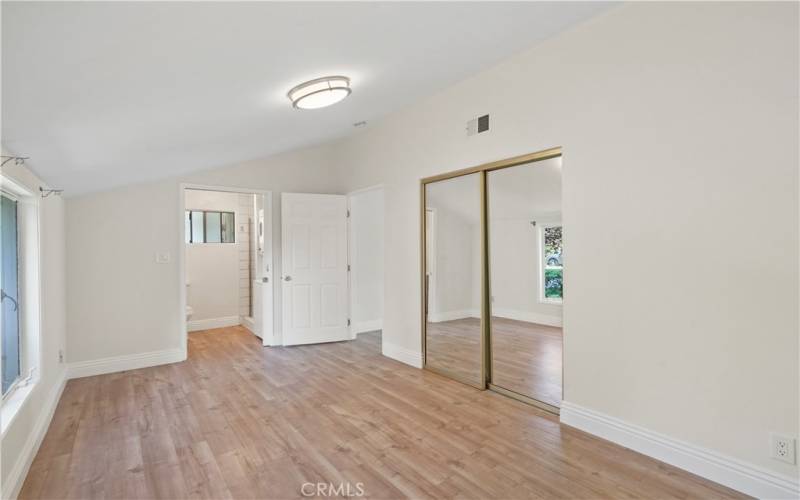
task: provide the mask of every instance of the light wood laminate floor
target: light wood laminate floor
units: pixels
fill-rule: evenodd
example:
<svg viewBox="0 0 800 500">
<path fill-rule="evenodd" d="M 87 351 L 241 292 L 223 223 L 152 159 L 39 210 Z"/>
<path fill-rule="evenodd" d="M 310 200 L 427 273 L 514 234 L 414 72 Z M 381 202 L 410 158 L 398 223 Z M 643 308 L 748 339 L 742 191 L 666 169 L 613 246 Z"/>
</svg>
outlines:
<svg viewBox="0 0 800 500">
<path fill-rule="evenodd" d="M 491 382 L 498 386 L 544 402 L 556 407 L 560 407 L 562 396 L 562 328 L 503 318 L 494 316 L 491 323 L 492 361 Z M 457 378 L 473 385 L 479 385 L 481 356 L 480 343 L 480 319 L 475 317 L 427 323 L 427 365 L 451 374 Z"/>
<path fill-rule="evenodd" d="M 266 348 L 241 326 L 189 334 L 189 358 L 187 362 L 69 381 L 21 492 L 21 498 L 300 498 L 303 483 L 349 483 L 355 493 L 360 482 L 367 498 L 652 498 L 666 499 L 742 497 L 735 492 L 559 423 L 557 417 L 492 392 L 477 390 L 427 371 L 417 370 L 380 355 L 380 334 L 363 334 L 354 342 L 284 348 Z"/>
<path fill-rule="evenodd" d="M 491 355 L 492 363 L 491 378 L 493 384 L 560 408 L 562 397 L 562 357 L 563 343 L 562 328 L 503 318 L 492 317 Z"/>
</svg>

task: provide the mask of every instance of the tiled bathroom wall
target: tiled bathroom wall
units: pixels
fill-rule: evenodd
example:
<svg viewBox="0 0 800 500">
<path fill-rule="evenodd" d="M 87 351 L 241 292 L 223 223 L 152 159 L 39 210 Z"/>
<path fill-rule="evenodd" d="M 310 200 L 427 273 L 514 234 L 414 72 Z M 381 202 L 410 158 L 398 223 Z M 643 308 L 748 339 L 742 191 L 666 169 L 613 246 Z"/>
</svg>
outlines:
<svg viewBox="0 0 800 500">
<path fill-rule="evenodd" d="M 244 317 L 251 316 L 251 289 L 253 276 L 251 274 L 255 267 L 255 256 L 251 246 L 251 242 L 254 223 L 254 194 L 239 194 L 239 204 L 237 212 L 237 242 L 239 254 L 239 314 Z"/>
</svg>

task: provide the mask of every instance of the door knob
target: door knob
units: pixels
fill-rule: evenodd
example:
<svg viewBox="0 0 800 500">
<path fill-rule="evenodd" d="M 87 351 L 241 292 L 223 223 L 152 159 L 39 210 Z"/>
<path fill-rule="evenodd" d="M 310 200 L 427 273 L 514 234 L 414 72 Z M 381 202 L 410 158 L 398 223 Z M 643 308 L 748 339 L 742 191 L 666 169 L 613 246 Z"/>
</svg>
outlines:
<svg viewBox="0 0 800 500">
<path fill-rule="evenodd" d="M 284 277 L 284 281 L 288 281 L 287 282 L 292 280 L 291 276 L 288 275 Z"/>
</svg>

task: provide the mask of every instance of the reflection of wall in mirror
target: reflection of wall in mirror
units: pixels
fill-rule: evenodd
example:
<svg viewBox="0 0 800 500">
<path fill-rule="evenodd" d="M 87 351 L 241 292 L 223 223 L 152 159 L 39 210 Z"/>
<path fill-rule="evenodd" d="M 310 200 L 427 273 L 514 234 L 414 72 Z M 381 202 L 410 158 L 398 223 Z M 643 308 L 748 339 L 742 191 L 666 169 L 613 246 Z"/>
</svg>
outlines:
<svg viewBox="0 0 800 500">
<path fill-rule="evenodd" d="M 479 318 L 481 314 L 481 258 L 480 225 L 466 220 L 443 207 L 429 206 L 426 250 L 428 254 L 428 267 L 431 275 L 429 286 L 428 321 L 439 322 L 472 317 Z M 531 222 L 531 218 L 505 219 L 491 219 L 490 234 L 492 294 L 492 312 L 495 316 L 561 327 L 562 305 L 542 302 L 540 294 L 542 266 L 540 251 L 539 231 Z M 560 214 L 549 214 L 536 215 L 537 222 L 551 224 L 560 222 Z"/>
<path fill-rule="evenodd" d="M 492 312 L 493 316 L 501 317 L 555 326 L 561 326 L 562 305 L 543 302 L 541 293 L 543 265 L 540 246 L 540 233 L 537 228 L 544 224 L 556 224 L 560 222 L 560 214 L 543 214 L 533 217 L 538 226 L 531 224 L 533 218 L 507 218 L 490 220 L 490 249 Z"/>
<path fill-rule="evenodd" d="M 480 293 L 480 276 L 476 281 L 473 270 L 475 259 L 474 249 L 475 240 L 479 240 L 479 226 L 469 221 L 442 205 L 429 204 L 426 250 L 429 254 L 428 267 L 431 275 L 429 285 L 428 319 L 432 322 L 438 322 L 479 316 L 479 308 L 474 308 L 474 295 Z"/>
</svg>

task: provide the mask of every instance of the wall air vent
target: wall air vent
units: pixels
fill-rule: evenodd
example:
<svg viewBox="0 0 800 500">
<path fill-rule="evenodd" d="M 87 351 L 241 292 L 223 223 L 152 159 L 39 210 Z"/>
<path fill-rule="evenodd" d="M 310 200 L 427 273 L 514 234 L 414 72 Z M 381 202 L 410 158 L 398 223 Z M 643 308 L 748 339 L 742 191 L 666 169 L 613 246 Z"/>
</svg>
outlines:
<svg viewBox="0 0 800 500">
<path fill-rule="evenodd" d="M 467 135 L 470 136 L 489 131 L 489 115 L 487 114 L 472 119 L 467 122 L 467 128 L 466 126 Z"/>
</svg>

